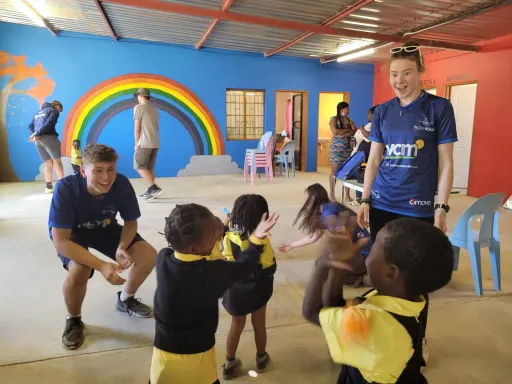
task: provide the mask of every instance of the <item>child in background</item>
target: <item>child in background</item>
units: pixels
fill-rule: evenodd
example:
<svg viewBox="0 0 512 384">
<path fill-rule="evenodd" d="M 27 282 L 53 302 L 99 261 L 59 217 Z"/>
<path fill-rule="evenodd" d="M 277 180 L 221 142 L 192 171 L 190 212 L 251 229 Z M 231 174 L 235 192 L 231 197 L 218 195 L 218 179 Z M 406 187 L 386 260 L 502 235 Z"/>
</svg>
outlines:
<svg viewBox="0 0 512 384">
<path fill-rule="evenodd" d="M 278 218 L 276 214 L 260 216 L 258 223 L 249 236 L 247 249 L 239 254 L 237 261 L 211 260 L 211 253 L 219 237 L 219 220 L 206 207 L 196 204 L 177 205 L 166 220 L 165 235 L 170 247 L 162 249 L 156 260 L 157 286 L 154 303 L 154 313 L 156 328 L 151 370 L 151 384 L 171 383 L 176 384 L 207 384 L 218 383 L 215 350 L 215 335 L 218 324 L 219 313 L 218 300 L 229 287 L 236 281 L 247 278 L 256 268 L 270 229 L 274 226 Z"/>
<path fill-rule="evenodd" d="M 231 379 L 241 364 L 240 360 L 235 357 L 241 335 L 246 323 L 246 316 L 250 313 L 253 327 L 257 352 L 256 359 L 257 370 L 261 372 L 265 369 L 270 360 L 269 356 L 266 350 L 267 335 L 266 330 L 266 306 L 273 293 L 273 283 L 276 270 L 276 262 L 271 244 L 268 238 L 265 238 L 263 248 L 258 265 L 249 277 L 234 284 L 224 293 L 223 304 L 226 310 L 232 317 L 231 327 L 227 338 L 226 361 L 223 367 L 223 378 L 227 380 Z M 260 195 L 248 194 L 237 198 L 230 216 L 230 228 L 224 238 L 224 249 L 223 254 L 229 262 L 237 262 L 249 244 L 249 234 L 253 232 L 258 223 L 258 217 L 269 213 L 267 201 Z"/>
<path fill-rule="evenodd" d="M 402 384 L 427 384 L 420 370 L 422 365 L 422 343 L 424 324 L 425 295 L 444 287 L 451 279 L 454 259 L 451 243 L 441 231 L 430 224 L 415 219 L 407 218 L 389 222 L 378 234 L 366 263 L 368 272 L 373 289 L 348 305 L 340 295 L 343 277 L 343 267 L 337 260 L 321 259 L 317 264 L 312 278 L 307 288 L 303 306 L 303 315 L 311 322 L 321 326 L 333 360 L 343 366 L 337 383 L 342 384 L 393 383 Z M 343 260 L 358 253 L 363 243 L 354 244 L 348 230 L 339 232 L 337 248 L 344 250 L 336 255 L 336 259 Z"/>
<path fill-rule="evenodd" d="M 279 247 L 280 252 L 286 253 L 293 249 L 312 244 L 322 239 L 318 254 L 322 257 L 326 257 L 333 252 L 333 246 L 330 241 L 332 236 L 332 232 L 336 232 L 336 228 L 331 228 L 330 220 L 335 220 L 343 219 L 342 215 L 355 216 L 354 212 L 340 204 L 330 201 L 327 190 L 320 184 L 316 183 L 308 187 L 305 191 L 305 196 L 306 200 L 293 223 L 295 226 L 300 220 L 299 229 L 305 231 L 307 235 L 303 238 L 288 244 L 283 244 Z M 367 286 L 367 279 L 365 263 L 365 257 L 368 255 L 371 244 L 368 243 L 362 250 L 360 254 L 350 260 L 352 270 L 345 275 L 345 284 L 357 288 L 363 286 Z M 363 238 L 369 238 L 370 234 L 367 230 L 356 226 L 352 234 L 355 240 Z"/>
<path fill-rule="evenodd" d="M 80 141 L 78 140 L 74 140 L 73 142 L 73 146 L 71 150 L 71 163 L 73 170 L 75 174 L 79 172 L 80 172 L 80 168 L 82 165 L 82 159 L 80 147 Z"/>
</svg>

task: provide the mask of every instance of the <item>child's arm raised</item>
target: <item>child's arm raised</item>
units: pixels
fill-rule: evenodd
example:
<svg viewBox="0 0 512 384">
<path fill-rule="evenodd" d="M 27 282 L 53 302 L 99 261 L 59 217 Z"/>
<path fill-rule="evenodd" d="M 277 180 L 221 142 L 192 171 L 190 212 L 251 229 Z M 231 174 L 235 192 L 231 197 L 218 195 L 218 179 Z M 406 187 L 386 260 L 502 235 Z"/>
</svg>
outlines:
<svg viewBox="0 0 512 384">
<path fill-rule="evenodd" d="M 324 231 L 318 230 L 313 233 L 313 234 L 309 236 L 305 236 L 305 237 L 299 240 L 295 241 L 290 244 L 283 244 L 279 247 L 279 251 L 283 253 L 286 253 L 293 249 L 301 247 L 312 244 L 316 242 L 322 237 Z"/>
</svg>

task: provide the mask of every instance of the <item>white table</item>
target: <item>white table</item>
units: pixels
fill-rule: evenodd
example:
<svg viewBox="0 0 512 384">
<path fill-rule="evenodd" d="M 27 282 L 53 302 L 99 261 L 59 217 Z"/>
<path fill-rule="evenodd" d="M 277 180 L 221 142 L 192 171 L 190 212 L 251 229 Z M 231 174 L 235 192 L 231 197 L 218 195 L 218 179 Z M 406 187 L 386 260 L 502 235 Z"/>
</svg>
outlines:
<svg viewBox="0 0 512 384">
<path fill-rule="evenodd" d="M 349 189 L 353 189 L 362 193 L 364 188 L 364 184 L 362 183 L 357 182 L 357 180 L 355 179 L 343 180 L 337 179 L 337 181 L 341 181 L 342 183 L 341 188 L 342 192 L 341 196 L 341 201 L 342 205 L 344 202 L 344 198 L 345 188 L 343 187 L 348 187 Z"/>
<path fill-rule="evenodd" d="M 363 192 L 364 187 L 364 183 L 358 183 L 356 179 L 352 179 L 346 180 L 337 179 L 338 182 L 342 181 L 341 190 L 342 188 L 341 201 L 342 205 L 344 202 L 344 197 L 345 188 L 343 187 L 348 187 L 349 189 L 353 189 L 360 192 Z M 454 189 L 453 188 L 450 194 L 453 195 L 460 194 L 460 190 Z M 512 195 L 511 198 L 512 200 Z"/>
</svg>

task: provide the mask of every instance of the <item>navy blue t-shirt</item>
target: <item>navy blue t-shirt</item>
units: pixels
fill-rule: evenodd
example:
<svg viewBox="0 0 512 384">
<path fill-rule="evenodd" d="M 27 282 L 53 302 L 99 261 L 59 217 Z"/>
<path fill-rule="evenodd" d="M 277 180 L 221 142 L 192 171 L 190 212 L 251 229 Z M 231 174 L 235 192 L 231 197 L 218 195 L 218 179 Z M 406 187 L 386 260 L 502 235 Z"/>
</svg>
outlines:
<svg viewBox="0 0 512 384">
<path fill-rule="evenodd" d="M 86 180 L 78 173 L 63 178 L 56 184 L 52 199 L 49 216 L 50 237 L 52 228 L 70 229 L 74 232 L 78 230 L 104 228 L 109 225 L 117 223 L 116 217 L 118 212 L 124 221 L 132 221 L 140 218 L 140 212 L 136 194 L 129 180 L 123 175 L 118 173 L 110 191 L 101 198 L 97 198 L 88 193 Z"/>
<path fill-rule="evenodd" d="M 372 206 L 376 208 L 399 214 L 416 217 L 429 217 L 434 215 L 434 199 L 437 191 L 439 171 L 438 145 L 457 141 L 457 133 L 453 108 L 450 102 L 446 99 L 425 92 L 417 100 L 405 107 L 400 106 L 397 97 L 376 107 L 369 140 L 385 145 L 384 159 L 380 165 L 372 190 Z"/>
</svg>

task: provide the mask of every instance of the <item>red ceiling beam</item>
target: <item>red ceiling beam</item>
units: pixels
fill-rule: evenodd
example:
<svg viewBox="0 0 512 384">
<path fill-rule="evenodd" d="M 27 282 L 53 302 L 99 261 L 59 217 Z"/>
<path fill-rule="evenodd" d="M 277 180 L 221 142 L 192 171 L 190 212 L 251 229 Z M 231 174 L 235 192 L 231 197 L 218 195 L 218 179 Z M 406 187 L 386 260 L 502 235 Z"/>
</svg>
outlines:
<svg viewBox="0 0 512 384">
<path fill-rule="evenodd" d="M 320 24 L 327 26 L 331 25 L 335 23 L 341 19 L 353 13 L 372 2 L 374 0 L 361 0 L 356 3 L 348 7 L 331 17 L 325 20 Z M 315 33 L 310 32 L 306 32 L 279 47 L 269 51 L 265 52 L 265 57 L 269 57 L 293 46 L 306 39 L 310 37 Z"/>
<path fill-rule="evenodd" d="M 193 6 L 178 4 L 155 0 L 101 0 L 105 3 L 111 3 L 151 10 L 188 15 L 198 17 L 203 17 L 264 26 L 285 29 L 309 32 L 321 34 L 341 36 L 348 38 L 353 38 L 357 39 L 366 38 L 378 41 L 395 42 L 402 42 L 403 38 L 397 35 L 356 31 L 348 29 L 331 27 L 318 24 L 311 24 L 280 19 L 236 13 Z M 421 45 L 449 49 L 465 51 L 478 51 L 479 47 L 474 45 L 422 39 L 414 39 Z"/>
<path fill-rule="evenodd" d="M 99 12 L 107 25 L 108 28 L 113 39 L 117 41 L 118 39 L 118 37 L 115 32 L 102 6 L 99 2 L 98 0 L 93 0 Z"/>
<path fill-rule="evenodd" d="M 219 19 L 215 19 L 210 26 L 203 36 L 198 42 L 195 46 L 196 49 L 199 50 L 210 35 L 213 31 L 219 21 Z M 233 2 L 233 0 L 225 0 L 223 5 L 221 9 L 224 13 L 225 12 L 229 9 Z"/>
</svg>

